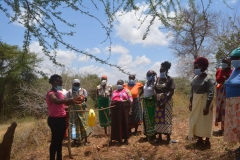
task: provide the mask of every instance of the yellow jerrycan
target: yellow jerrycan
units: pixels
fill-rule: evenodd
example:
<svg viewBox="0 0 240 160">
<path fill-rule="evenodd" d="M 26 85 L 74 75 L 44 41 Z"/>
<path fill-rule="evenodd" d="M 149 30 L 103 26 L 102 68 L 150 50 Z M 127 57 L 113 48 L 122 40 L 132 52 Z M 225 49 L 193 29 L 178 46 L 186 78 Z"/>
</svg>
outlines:
<svg viewBox="0 0 240 160">
<path fill-rule="evenodd" d="M 93 109 L 90 109 L 89 111 L 88 120 L 88 124 L 90 127 L 95 126 L 95 113 Z"/>
</svg>

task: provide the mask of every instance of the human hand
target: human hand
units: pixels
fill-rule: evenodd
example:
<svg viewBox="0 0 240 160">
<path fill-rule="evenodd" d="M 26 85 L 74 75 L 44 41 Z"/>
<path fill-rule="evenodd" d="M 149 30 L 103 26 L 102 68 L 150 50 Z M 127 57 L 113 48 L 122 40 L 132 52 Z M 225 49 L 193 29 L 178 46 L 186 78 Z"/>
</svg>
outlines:
<svg viewBox="0 0 240 160">
<path fill-rule="evenodd" d="M 73 101 L 73 103 L 80 104 L 84 102 L 84 97 L 82 96 L 77 96 L 72 99 Z"/>
<path fill-rule="evenodd" d="M 118 101 L 113 100 L 115 101 L 111 101 L 111 106 L 115 105 L 117 102 Z"/>
<path fill-rule="evenodd" d="M 189 110 L 192 111 L 192 103 L 190 103 L 189 106 Z"/>
<path fill-rule="evenodd" d="M 209 111 L 209 108 L 205 107 L 203 111 L 203 115 L 208 115 Z"/>
</svg>

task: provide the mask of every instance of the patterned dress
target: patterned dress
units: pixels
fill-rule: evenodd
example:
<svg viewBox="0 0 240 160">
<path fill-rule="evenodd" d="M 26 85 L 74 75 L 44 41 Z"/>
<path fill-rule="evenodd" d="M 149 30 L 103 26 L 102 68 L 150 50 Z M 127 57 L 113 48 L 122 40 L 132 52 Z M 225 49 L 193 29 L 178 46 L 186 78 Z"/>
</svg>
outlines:
<svg viewBox="0 0 240 160">
<path fill-rule="evenodd" d="M 238 142 L 240 142 L 240 68 L 236 68 L 238 69 L 234 69 L 231 75 L 224 85 L 226 86 L 226 110 L 224 128 L 224 141 L 236 144 Z"/>
<path fill-rule="evenodd" d="M 110 98 L 112 91 L 112 86 L 107 84 L 106 85 L 103 89 L 103 86 L 102 85 L 98 85 L 97 87 L 98 97 L 98 109 L 100 109 L 105 108 L 110 106 Z M 104 110 L 99 110 L 98 115 L 100 123 L 100 126 L 103 127 L 108 127 L 110 122 L 110 119 L 108 117 L 109 112 L 109 108 Z"/>
<path fill-rule="evenodd" d="M 166 78 L 158 78 L 155 85 L 155 89 L 157 100 L 157 104 L 155 110 L 155 120 L 156 132 L 158 133 L 171 134 L 172 130 L 172 112 L 173 102 L 171 97 L 168 101 L 167 98 L 168 94 L 169 95 L 171 90 L 175 89 L 175 85 L 173 79 L 169 76 Z M 166 103 L 165 106 L 160 106 L 164 103 Z"/>
<path fill-rule="evenodd" d="M 155 121 L 155 111 L 156 101 L 154 95 L 154 83 L 150 83 L 149 85 L 147 80 L 144 86 L 144 90 L 143 107 L 143 116 L 144 130 L 144 134 L 148 137 L 154 136 L 156 134 Z"/>
<path fill-rule="evenodd" d="M 218 68 L 216 72 L 216 80 L 218 84 L 217 86 L 216 93 L 216 113 L 215 122 L 215 126 L 218 126 L 218 122 L 221 122 L 221 130 L 224 130 L 224 122 L 225 116 L 226 98 L 226 89 L 224 85 L 225 80 L 227 80 L 231 74 L 232 72 L 232 70 L 223 70 L 220 68 Z"/>
<path fill-rule="evenodd" d="M 76 128 L 76 138 L 73 140 L 82 140 L 86 138 L 92 133 L 92 129 L 88 126 L 88 112 L 83 111 L 79 111 L 77 112 L 70 112 L 69 117 L 70 124 L 75 124 Z M 68 91 L 67 98 L 72 98 L 81 95 L 85 97 L 87 97 L 87 92 L 85 89 L 81 88 L 77 91 L 72 91 L 72 89 Z M 84 101 L 82 104 L 78 104 L 70 105 L 70 111 L 79 110 L 86 110 L 87 107 Z"/>
</svg>

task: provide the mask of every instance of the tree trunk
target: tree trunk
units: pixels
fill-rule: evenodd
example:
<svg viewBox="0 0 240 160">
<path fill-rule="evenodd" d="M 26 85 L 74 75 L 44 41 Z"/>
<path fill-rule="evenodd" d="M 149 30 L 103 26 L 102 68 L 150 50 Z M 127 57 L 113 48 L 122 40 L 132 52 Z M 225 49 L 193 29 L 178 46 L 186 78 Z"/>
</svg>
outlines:
<svg viewBox="0 0 240 160">
<path fill-rule="evenodd" d="M 15 122 L 13 122 L 9 128 L 8 126 L 8 129 L 3 138 L 3 140 L 1 144 L 0 145 L 0 154 L 1 160 L 10 160 L 11 150 L 12 145 L 14 136 L 14 133 L 17 126 L 17 123 Z"/>
</svg>

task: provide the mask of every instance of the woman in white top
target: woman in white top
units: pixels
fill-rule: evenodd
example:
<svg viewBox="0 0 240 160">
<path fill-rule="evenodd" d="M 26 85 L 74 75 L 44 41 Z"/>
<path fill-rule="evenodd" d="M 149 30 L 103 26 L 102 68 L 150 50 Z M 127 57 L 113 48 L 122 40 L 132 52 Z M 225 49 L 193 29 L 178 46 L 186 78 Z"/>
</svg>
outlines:
<svg viewBox="0 0 240 160">
<path fill-rule="evenodd" d="M 78 110 L 82 110 L 80 111 L 74 112 L 70 112 L 69 116 L 70 118 L 70 123 L 75 125 L 76 127 L 76 137 L 72 137 L 72 138 L 74 141 L 75 144 L 77 142 L 75 141 L 80 141 L 85 140 L 85 144 L 88 145 L 89 143 L 87 139 L 90 134 L 92 133 L 92 129 L 88 126 L 88 113 L 84 111 L 87 107 L 85 102 L 87 101 L 87 91 L 83 88 L 80 87 L 80 80 L 78 79 L 74 79 L 72 83 L 72 89 L 69 90 L 67 94 L 67 98 L 81 97 L 82 99 L 82 103 L 70 105 L 70 111 Z"/>
<path fill-rule="evenodd" d="M 155 137 L 156 132 L 155 127 L 155 119 L 154 121 L 155 111 L 156 101 L 154 95 L 154 88 L 155 78 L 157 74 L 152 70 L 149 70 L 146 75 L 147 80 L 143 88 L 144 90 L 143 107 L 143 115 L 144 129 L 144 133 L 147 137 L 149 139 L 154 139 Z"/>
</svg>

